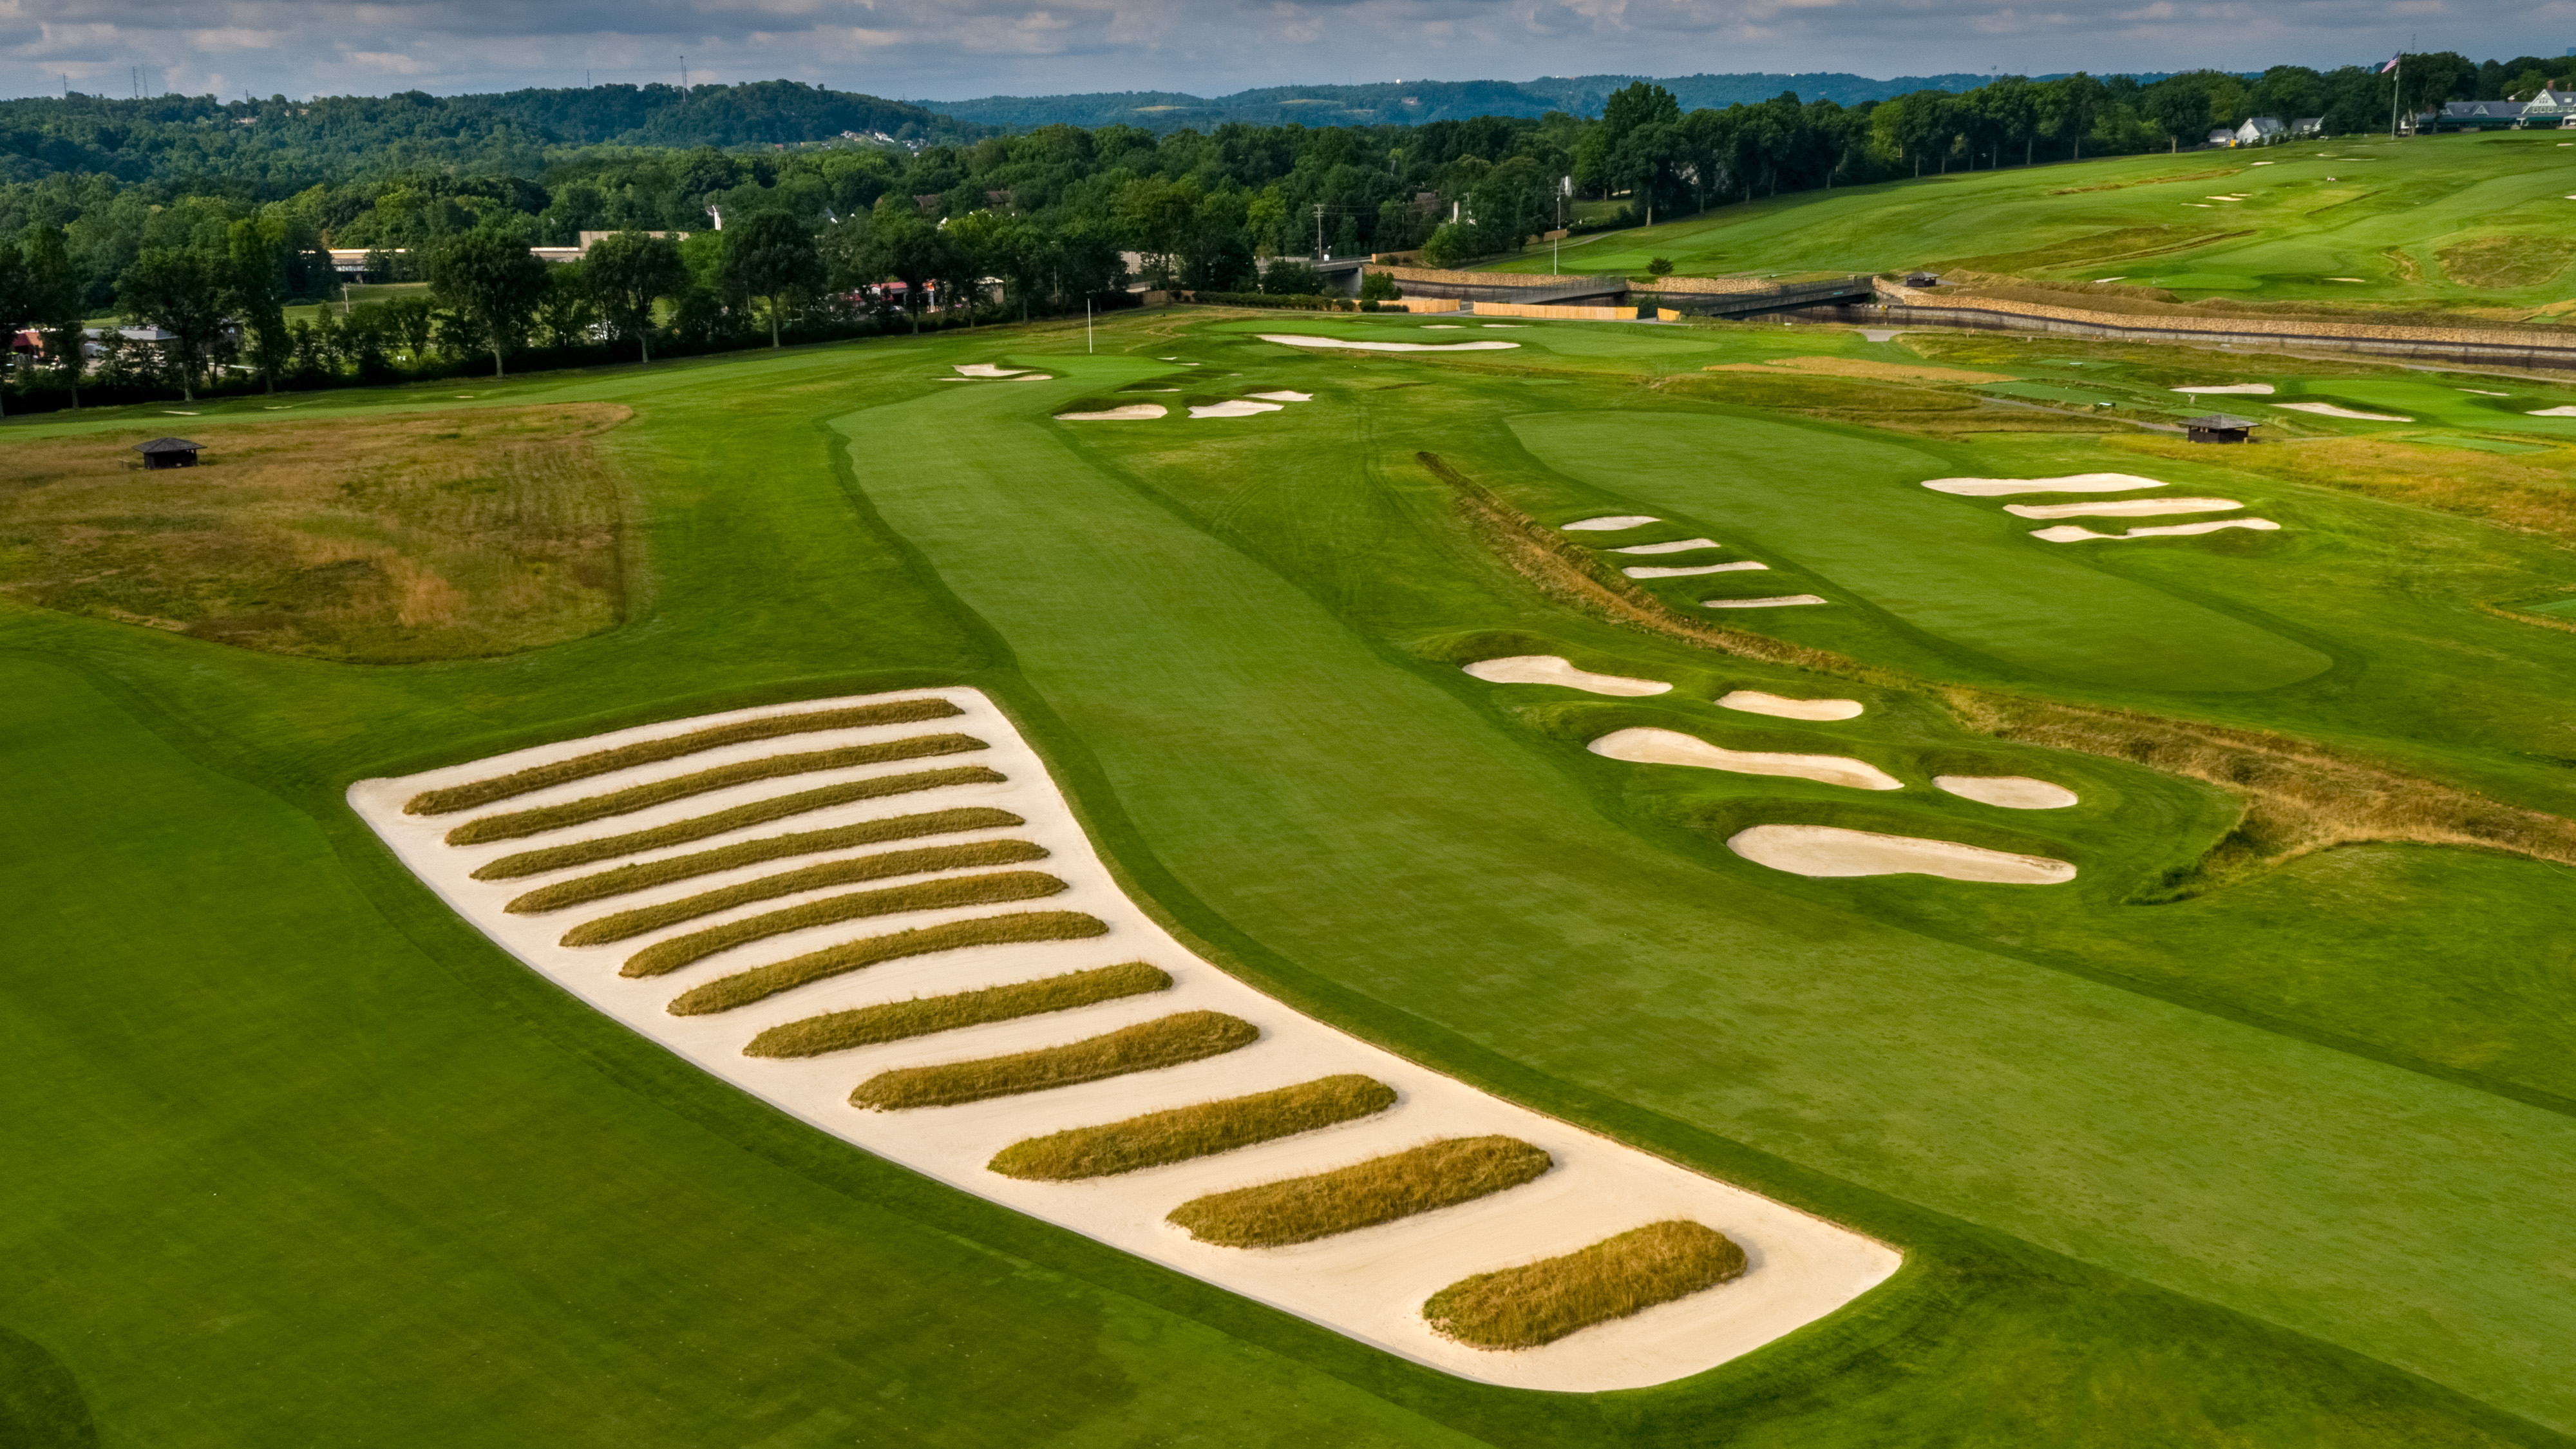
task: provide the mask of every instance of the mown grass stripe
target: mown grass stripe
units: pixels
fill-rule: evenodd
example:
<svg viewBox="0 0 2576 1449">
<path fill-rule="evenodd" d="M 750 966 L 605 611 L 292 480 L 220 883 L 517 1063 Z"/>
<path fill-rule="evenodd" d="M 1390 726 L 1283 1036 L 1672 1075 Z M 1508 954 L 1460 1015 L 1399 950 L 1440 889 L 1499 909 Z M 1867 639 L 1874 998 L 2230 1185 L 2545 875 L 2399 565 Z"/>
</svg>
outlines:
<svg viewBox="0 0 2576 1449">
<path fill-rule="evenodd" d="M 1202 1157 L 1373 1115 L 1395 1104 L 1397 1092 L 1366 1075 L 1346 1073 L 1271 1091 L 1202 1103 L 1090 1127 L 1073 1129 L 1013 1143 L 988 1163 L 989 1171 L 1023 1180 L 1067 1181 L 1112 1175 Z"/>
<path fill-rule="evenodd" d="M 1696 1222 L 1669 1219 L 1621 1233 L 1571 1253 L 1518 1267 L 1466 1277 L 1439 1291 L 1423 1304 L 1422 1315 L 1436 1332 L 1480 1348 L 1501 1350 L 1535 1347 L 1741 1277 L 1749 1262 L 1743 1249 L 1725 1235 Z"/>
<path fill-rule="evenodd" d="M 488 862 L 471 872 L 475 880 L 512 879 L 688 843 L 756 825 L 860 801 L 957 785 L 1005 783 L 1009 777 L 980 765 L 885 776 L 833 785 L 763 800 L 645 830 L 519 852 Z M 1024 818 L 998 809 L 971 807 L 865 822 L 840 829 L 855 832 L 883 830 L 883 835 L 853 835 L 847 843 L 862 844 L 977 828 L 1021 826 Z M 615 886 L 556 903 L 572 904 L 699 873 L 653 874 L 673 862 L 636 863 L 582 879 Z M 804 836 L 792 835 L 727 847 L 679 859 L 697 861 L 779 842 L 800 841 Z M 750 854 L 703 869 L 712 870 L 775 856 Z M 640 884 L 624 884 L 629 871 L 637 873 Z M 802 853 L 801 847 L 776 850 L 775 855 Z M 972 823 L 947 823 L 981 816 Z"/>
<path fill-rule="evenodd" d="M 860 1084 L 849 1098 L 853 1106 L 879 1111 L 952 1105 L 1073 1085 L 1200 1060 L 1242 1048 L 1259 1039 L 1259 1028 L 1227 1013 L 1202 1010 L 1176 1013 L 1069 1044 L 1003 1056 L 882 1072 Z"/>
<path fill-rule="evenodd" d="M 1042 898 L 1068 890 L 1066 883 L 1044 872 L 1020 871 L 944 879 L 879 890 L 847 893 L 726 923 L 659 942 L 632 955 L 620 970 L 624 977 L 643 977 L 665 974 L 731 948 L 800 929 L 908 911 L 991 904 Z"/>
<path fill-rule="evenodd" d="M 789 1022 L 762 1032 L 744 1048 L 744 1055 L 777 1058 L 803 1057 L 1033 1015 L 1049 1013 L 1169 988 L 1173 979 L 1161 969 L 1140 961 L 964 992 L 881 1004 Z"/>
<path fill-rule="evenodd" d="M 1045 858 L 1049 852 L 1030 841 L 994 840 L 880 853 L 844 860 L 819 863 L 674 900 L 613 913 L 576 925 L 561 938 L 561 944 L 572 947 L 606 944 L 741 905 L 831 887 L 956 868 L 1016 864 Z"/>
<path fill-rule="evenodd" d="M 674 1015 L 708 1014 L 733 1009 L 795 987 L 896 959 L 982 945 L 1084 939 L 1107 934 L 1108 924 L 1082 911 L 1045 911 L 983 917 L 844 942 L 802 955 L 719 978 L 683 993 L 665 1008 Z"/>
<path fill-rule="evenodd" d="M 457 786 L 420 792 L 404 805 L 406 814 L 435 815 L 476 807 L 559 784 L 735 744 L 796 734 L 952 717 L 965 711 L 943 698 L 925 698 L 740 721 L 660 739 L 632 743 Z"/>
<path fill-rule="evenodd" d="M 766 861 L 915 837 L 1025 825 L 1025 819 L 1013 813 L 989 808 L 975 807 L 862 822 L 854 825 L 768 837 L 658 861 L 634 863 L 537 888 L 512 899 L 505 908 L 511 914 L 537 914 Z"/>
<path fill-rule="evenodd" d="M 454 827 L 444 838 L 448 845 L 465 845 L 523 837 L 640 810 L 682 798 L 742 784 L 800 774 L 989 748 L 981 739 L 954 733 L 911 737 L 888 742 L 774 756 L 717 767 L 560 804 L 482 817 Z"/>
<path fill-rule="evenodd" d="M 1554 1165 L 1547 1151 L 1514 1138 L 1500 1135 L 1442 1140 L 1338 1169 L 1196 1198 L 1171 1211 L 1167 1220 L 1189 1231 L 1197 1241 L 1237 1247 L 1274 1247 L 1315 1240 L 1473 1200 L 1536 1180 Z"/>
</svg>

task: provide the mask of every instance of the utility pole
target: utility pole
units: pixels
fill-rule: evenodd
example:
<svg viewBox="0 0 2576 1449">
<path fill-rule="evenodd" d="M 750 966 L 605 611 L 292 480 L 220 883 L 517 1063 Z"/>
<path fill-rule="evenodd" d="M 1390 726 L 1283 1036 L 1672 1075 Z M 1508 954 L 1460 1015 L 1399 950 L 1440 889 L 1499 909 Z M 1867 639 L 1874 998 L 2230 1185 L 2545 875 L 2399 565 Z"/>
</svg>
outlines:
<svg viewBox="0 0 2576 1449">
<path fill-rule="evenodd" d="M 682 88 L 684 96 L 689 92 L 689 77 L 684 54 L 679 57 L 682 74 Z"/>
</svg>

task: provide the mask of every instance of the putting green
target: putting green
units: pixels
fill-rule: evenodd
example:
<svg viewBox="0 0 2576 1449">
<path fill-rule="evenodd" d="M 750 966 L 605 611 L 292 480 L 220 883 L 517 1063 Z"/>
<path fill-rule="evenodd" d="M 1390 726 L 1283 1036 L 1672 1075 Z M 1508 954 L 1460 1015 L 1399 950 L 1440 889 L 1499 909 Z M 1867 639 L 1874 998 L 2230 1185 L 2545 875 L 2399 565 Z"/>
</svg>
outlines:
<svg viewBox="0 0 2576 1449">
<path fill-rule="evenodd" d="M 1858 440 L 1829 429 L 1761 420 L 1626 413 L 1545 413 L 1512 417 L 1511 428 L 1537 457 L 1568 476 L 1707 530 L 1754 555 L 1790 559 L 1855 597 L 1953 645 L 2013 666 L 2095 683 L 2177 692 L 2265 690 L 2310 677 L 2331 667 L 2332 659 L 2306 646 L 2143 584 L 2097 570 L 2027 538 L 2019 521 L 1920 489 L 1919 481 L 1945 473 L 1941 459 L 1891 443 Z"/>
</svg>

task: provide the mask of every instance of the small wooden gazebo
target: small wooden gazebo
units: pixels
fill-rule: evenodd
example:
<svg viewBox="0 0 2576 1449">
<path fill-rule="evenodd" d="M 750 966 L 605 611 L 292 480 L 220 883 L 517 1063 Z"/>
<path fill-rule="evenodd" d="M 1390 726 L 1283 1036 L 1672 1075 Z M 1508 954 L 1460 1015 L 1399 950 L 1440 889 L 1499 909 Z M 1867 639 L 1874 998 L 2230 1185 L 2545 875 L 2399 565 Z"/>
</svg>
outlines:
<svg viewBox="0 0 2576 1449">
<path fill-rule="evenodd" d="M 2260 425 L 2259 421 L 2225 414 L 2214 413 L 2186 420 L 2182 425 L 2190 441 L 2210 443 L 2245 443 L 2251 441 L 2251 430 Z"/>
<path fill-rule="evenodd" d="M 192 441 L 171 437 L 161 437 L 135 446 L 135 450 L 143 455 L 144 466 L 151 469 L 197 466 L 201 445 Z"/>
</svg>

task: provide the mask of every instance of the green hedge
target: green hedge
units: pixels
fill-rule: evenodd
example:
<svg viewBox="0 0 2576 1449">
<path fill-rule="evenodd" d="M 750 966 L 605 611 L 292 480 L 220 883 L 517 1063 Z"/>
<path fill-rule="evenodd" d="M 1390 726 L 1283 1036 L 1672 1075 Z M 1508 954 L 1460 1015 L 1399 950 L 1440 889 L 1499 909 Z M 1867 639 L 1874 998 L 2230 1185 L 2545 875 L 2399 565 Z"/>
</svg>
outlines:
<svg viewBox="0 0 2576 1449">
<path fill-rule="evenodd" d="M 949 907 L 993 904 L 1041 898 L 1069 889 L 1062 880 L 1043 872 L 1017 871 L 938 880 L 873 891 L 852 892 L 730 922 L 655 943 L 627 959 L 620 975 L 635 977 L 662 975 L 734 947 L 797 930 L 886 914 Z"/>
<path fill-rule="evenodd" d="M 1171 976 L 1144 961 L 1129 963 L 958 993 L 882 1004 L 793 1021 L 764 1031 L 744 1048 L 744 1055 L 779 1058 L 804 1057 L 988 1023 L 1053 1012 L 1170 988 Z"/>
<path fill-rule="evenodd" d="M 862 1083 L 851 1095 L 851 1105 L 879 1111 L 958 1104 L 1072 1085 L 1209 1058 L 1247 1046 L 1259 1038 L 1259 1030 L 1250 1023 L 1221 1012 L 1200 1010 L 1177 1013 L 1066 1045 L 1003 1056 L 882 1072 Z"/>
<path fill-rule="evenodd" d="M 1574 1252 L 1535 1263 L 1465 1278 L 1437 1292 L 1423 1305 L 1423 1315 L 1434 1331 L 1483 1349 L 1515 1349 L 1540 1346 L 1599 1323 L 1615 1320 L 1738 1278 L 1747 1270 L 1744 1249 L 1720 1232 L 1686 1220 L 1666 1220 L 1621 1233 Z"/>
<path fill-rule="evenodd" d="M 963 734 L 942 734 L 744 761 L 560 804 L 482 817 L 457 826 L 444 836 L 448 845 L 466 845 L 528 836 L 644 809 L 659 804 L 741 784 L 799 774 L 989 748 L 983 741 Z"/>
<path fill-rule="evenodd" d="M 846 782 L 755 802 L 645 830 L 542 848 L 497 858 L 471 872 L 475 880 L 513 879 L 701 840 L 754 825 L 850 803 L 954 785 L 1007 782 L 1008 777 L 985 766 L 965 766 Z M 972 808 L 903 817 L 873 824 L 892 825 L 980 813 Z M 1026 821 L 1005 811 L 989 810 L 993 825 L 1018 826 Z M 889 834 L 886 839 L 980 826 L 958 825 Z M 619 868 L 648 873 L 668 861 Z M 614 870 L 592 880 L 619 875 Z"/>
<path fill-rule="evenodd" d="M 1081 911 L 1048 911 L 977 918 L 836 944 L 810 953 L 716 979 L 675 997 L 666 1009 L 674 1015 L 707 1014 L 729 1010 L 805 984 L 891 960 L 981 945 L 1083 939 L 1107 934 L 1107 924 Z"/>
<path fill-rule="evenodd" d="M 908 838 L 1024 825 L 1024 818 L 1006 811 L 977 807 L 889 818 L 836 828 L 770 837 L 652 862 L 633 863 L 529 891 L 511 900 L 505 908 L 511 914 L 536 914 L 765 861 Z"/>
<path fill-rule="evenodd" d="M 887 702 L 835 710 L 775 716 L 716 726 L 662 739 L 645 741 L 516 771 L 508 775 L 420 793 L 407 802 L 404 813 L 434 815 L 475 807 L 555 785 L 729 745 L 795 734 L 951 717 L 964 712 L 946 699 L 930 698 Z"/>
<path fill-rule="evenodd" d="M 1237 1247 L 1283 1246 L 1352 1231 L 1487 1196 L 1534 1180 L 1552 1168 L 1553 1160 L 1545 1150 L 1505 1135 L 1442 1140 L 1330 1171 L 1196 1198 L 1173 1210 L 1167 1218 L 1199 1241 Z"/>
<path fill-rule="evenodd" d="M 1111 1175 L 1197 1158 L 1373 1115 L 1396 1103 L 1395 1090 L 1362 1074 L 1333 1076 L 1277 1090 L 1204 1103 L 1020 1141 L 1004 1149 L 987 1164 L 990 1171 L 1017 1179 L 1062 1181 Z"/>
<path fill-rule="evenodd" d="M 851 859 L 821 863 L 686 897 L 597 917 L 572 928 L 561 939 L 562 945 L 575 947 L 609 943 L 737 906 L 818 889 L 958 868 L 1014 864 L 1043 859 L 1049 854 L 1044 848 L 1023 840 L 994 840 L 880 853 Z"/>
</svg>

